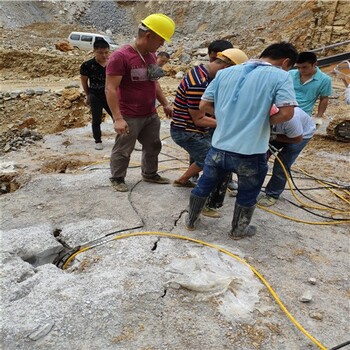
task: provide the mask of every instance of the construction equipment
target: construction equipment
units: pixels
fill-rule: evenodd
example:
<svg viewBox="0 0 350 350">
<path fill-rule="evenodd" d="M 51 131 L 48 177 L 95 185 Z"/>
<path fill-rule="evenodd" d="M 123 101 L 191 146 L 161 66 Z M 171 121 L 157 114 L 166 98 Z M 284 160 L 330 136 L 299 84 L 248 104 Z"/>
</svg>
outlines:
<svg viewBox="0 0 350 350">
<path fill-rule="evenodd" d="M 349 114 L 350 104 L 339 109 L 339 113 L 333 118 L 327 127 L 326 131 L 328 136 L 338 141 L 346 142 L 350 142 L 350 118 Z M 345 93 L 350 89 L 350 61 L 346 60 L 339 63 L 334 69 L 334 73 L 343 81 Z M 347 104 L 347 98 L 345 95 L 345 101 Z"/>
<path fill-rule="evenodd" d="M 336 117 L 331 121 L 327 127 L 326 131 L 328 136 L 338 141 L 346 142 L 350 142 L 350 118 L 343 117 L 339 116 L 340 117 Z"/>
</svg>

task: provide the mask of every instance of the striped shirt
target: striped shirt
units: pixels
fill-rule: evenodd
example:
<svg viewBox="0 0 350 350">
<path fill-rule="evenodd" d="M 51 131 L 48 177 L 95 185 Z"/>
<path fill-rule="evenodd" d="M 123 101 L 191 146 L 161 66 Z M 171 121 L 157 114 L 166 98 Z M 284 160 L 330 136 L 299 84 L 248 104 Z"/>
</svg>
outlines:
<svg viewBox="0 0 350 350">
<path fill-rule="evenodd" d="M 178 87 L 174 102 L 173 115 L 171 124 L 171 128 L 180 129 L 187 131 L 206 133 L 210 128 L 197 127 L 193 121 L 188 109 L 199 110 L 199 106 L 202 96 L 210 81 L 209 75 L 203 64 L 201 64 L 191 69 L 184 77 Z"/>
</svg>

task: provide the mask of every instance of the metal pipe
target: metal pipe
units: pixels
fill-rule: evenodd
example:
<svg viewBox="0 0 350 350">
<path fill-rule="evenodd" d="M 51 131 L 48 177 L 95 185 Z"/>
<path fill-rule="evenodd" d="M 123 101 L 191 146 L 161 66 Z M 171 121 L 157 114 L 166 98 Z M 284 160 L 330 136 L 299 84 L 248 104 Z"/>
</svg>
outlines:
<svg viewBox="0 0 350 350">
<path fill-rule="evenodd" d="M 335 47 L 343 45 L 350 44 L 350 40 L 348 40 L 343 42 L 342 42 L 330 45 L 329 45 L 319 48 L 311 50 L 308 51 L 310 52 L 317 52 L 322 51 L 326 49 Z"/>
</svg>

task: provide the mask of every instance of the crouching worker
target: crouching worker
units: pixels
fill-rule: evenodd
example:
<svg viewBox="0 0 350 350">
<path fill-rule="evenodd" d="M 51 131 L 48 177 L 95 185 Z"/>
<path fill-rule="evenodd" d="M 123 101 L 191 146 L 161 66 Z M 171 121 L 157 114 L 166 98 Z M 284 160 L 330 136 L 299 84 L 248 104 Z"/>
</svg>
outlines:
<svg viewBox="0 0 350 350">
<path fill-rule="evenodd" d="M 295 107 L 293 118 L 290 120 L 274 126 L 272 132 L 270 139 L 270 144 L 273 148 L 278 150 L 277 158 L 279 158 L 287 172 L 289 174 L 292 165 L 315 133 L 316 127 L 315 123 L 311 117 L 299 107 Z M 285 173 L 278 159 L 275 159 L 271 178 L 266 187 L 265 194 L 258 202 L 258 204 L 267 207 L 274 205 L 284 190 L 287 180 Z M 269 151 L 268 156 L 272 154 Z"/>
<path fill-rule="evenodd" d="M 236 172 L 238 179 L 238 188 L 231 229 L 229 234 L 232 239 L 254 236 L 257 227 L 249 226 L 256 206 L 256 200 L 267 172 L 267 164 L 266 155 L 270 134 L 270 124 L 277 124 L 291 119 L 296 101 L 292 79 L 287 72 L 295 63 L 298 53 L 292 44 L 282 42 L 269 46 L 263 51 L 258 60 L 249 60 L 248 62 L 219 71 L 204 93 L 200 105 L 200 110 L 216 116 L 217 126 L 212 137 L 212 145 L 206 157 L 202 174 L 196 187 L 192 190 L 189 203 L 189 212 L 186 218 L 186 226 L 188 230 L 193 230 L 208 196 L 218 183 L 231 172 Z M 279 112 L 270 117 L 270 109 L 274 103 L 279 108 Z"/>
</svg>

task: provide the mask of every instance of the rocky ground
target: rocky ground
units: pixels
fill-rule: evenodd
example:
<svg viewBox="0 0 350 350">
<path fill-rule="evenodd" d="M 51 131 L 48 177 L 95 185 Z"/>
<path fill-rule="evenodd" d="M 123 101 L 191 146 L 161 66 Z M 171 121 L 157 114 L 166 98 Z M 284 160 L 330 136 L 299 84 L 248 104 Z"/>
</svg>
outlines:
<svg viewBox="0 0 350 350">
<path fill-rule="evenodd" d="M 292 178 L 302 193 L 286 190 L 273 212 L 257 209 L 253 220 L 259 231 L 255 238 L 233 241 L 227 237 L 235 198 L 227 196 L 219 220 L 203 217 L 197 231 L 187 232 L 182 221 L 190 190 L 169 185 L 155 185 L 142 182 L 140 174 L 140 145 L 135 146 L 126 182 L 133 189 L 128 193 L 114 192 L 109 181 L 109 157 L 115 136 L 110 117 L 102 125 L 105 149 L 96 152 L 91 135 L 90 113 L 84 103 L 77 72 L 82 61 L 89 57 L 89 53 L 77 51 L 62 52 L 55 49 L 55 43 L 66 37 L 74 29 L 87 29 L 92 17 L 80 12 L 83 20 L 80 28 L 73 24 L 26 23 L 27 27 L 1 29 L 0 157 L 1 257 L 1 343 L 4 349 L 131 349 L 139 350 L 192 349 L 292 350 L 330 348 L 349 339 L 349 225 L 332 219 L 349 218 L 349 144 L 335 141 L 326 135 L 326 126 L 333 118 L 347 116 L 350 108 L 344 104 L 344 87 L 333 74 L 334 91 L 324 123 L 295 164 Z M 167 68 L 168 76 L 159 80 L 168 98 L 172 100 L 179 81 L 174 76 L 206 57 L 204 34 L 191 41 L 191 49 L 167 46 L 173 57 Z M 162 116 L 160 171 L 174 181 L 188 165 L 187 155 L 172 142 L 169 136 L 169 121 Z M 291 314 L 309 334 L 302 334 L 281 309 L 257 275 L 239 259 L 243 259 L 266 279 Z M 62 269 L 51 263 L 63 249 L 75 248 L 83 244 L 88 247 Z M 53 21 L 73 10 L 68 8 L 51 12 Z M 253 56 L 269 39 L 263 37 L 251 52 Z M 117 41 L 122 42 L 127 39 L 124 33 Z M 123 234 L 137 233 L 135 237 L 118 235 Z"/>
</svg>

